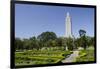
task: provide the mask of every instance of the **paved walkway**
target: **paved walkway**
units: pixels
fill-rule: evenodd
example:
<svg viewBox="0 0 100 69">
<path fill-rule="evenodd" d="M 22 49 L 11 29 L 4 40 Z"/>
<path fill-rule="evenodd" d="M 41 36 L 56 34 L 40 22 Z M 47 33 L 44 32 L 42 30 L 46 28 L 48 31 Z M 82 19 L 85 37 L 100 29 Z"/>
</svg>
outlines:
<svg viewBox="0 0 100 69">
<path fill-rule="evenodd" d="M 72 51 L 74 52 L 70 55 L 68 56 L 70 57 L 68 57 L 63 60 L 62 59 L 62 63 L 66 63 L 73 62 L 77 59 L 75 58 L 79 56 L 78 53 L 79 55 L 79 51 Z"/>
</svg>

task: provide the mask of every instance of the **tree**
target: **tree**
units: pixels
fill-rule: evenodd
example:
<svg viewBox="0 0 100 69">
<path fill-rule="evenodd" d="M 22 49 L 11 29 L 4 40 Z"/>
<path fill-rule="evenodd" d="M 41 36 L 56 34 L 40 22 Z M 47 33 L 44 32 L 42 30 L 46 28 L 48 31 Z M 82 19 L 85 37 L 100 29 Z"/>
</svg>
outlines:
<svg viewBox="0 0 100 69">
<path fill-rule="evenodd" d="M 73 38 L 67 38 L 67 41 L 66 41 L 68 49 L 71 50 L 73 50 Z"/>
<path fill-rule="evenodd" d="M 23 44 L 24 48 L 22 48 L 27 50 L 30 49 L 30 41 L 27 39 L 23 39 Z"/>
<path fill-rule="evenodd" d="M 63 47 L 63 38 L 59 37 L 58 39 L 57 37 L 56 43 L 57 41 L 57 46 L 61 47 L 62 45 Z"/>
<path fill-rule="evenodd" d="M 19 38 L 15 38 L 15 42 L 14 45 L 15 43 L 15 48 L 16 50 L 20 50 L 23 49 L 23 43 L 21 39 Z"/>
<path fill-rule="evenodd" d="M 86 40 L 86 31 L 81 29 L 82 30 L 79 30 L 80 37 L 80 41 L 81 45 L 80 43 L 81 46 L 81 48 L 82 46 L 85 50 L 87 45 Z"/>
<path fill-rule="evenodd" d="M 57 38 L 56 34 L 54 32 L 50 32 L 46 31 L 48 32 L 44 32 L 37 37 L 37 38 L 39 41 L 42 46 L 48 46 L 50 43 L 54 45 L 55 42 L 52 40 L 56 40 Z M 53 42 L 52 43 L 52 41 L 53 41 Z M 42 43 L 43 44 L 41 44 L 41 43 Z"/>
<path fill-rule="evenodd" d="M 93 47 L 95 43 L 94 40 L 95 40 L 94 37 L 91 37 L 91 41 L 90 42 Z"/>
<path fill-rule="evenodd" d="M 39 45 L 39 43 L 35 36 L 34 36 L 29 39 L 30 43 L 30 45 L 31 49 L 36 48 L 38 49 Z"/>
<path fill-rule="evenodd" d="M 80 38 L 76 38 L 74 42 L 76 47 L 77 48 L 81 46 L 81 39 Z"/>
<path fill-rule="evenodd" d="M 50 44 L 50 47 L 54 47 L 58 45 L 57 44 L 56 40 L 49 40 L 48 43 L 48 47 Z"/>
<path fill-rule="evenodd" d="M 46 42 L 50 40 L 55 40 L 57 37 L 55 33 L 54 32 L 50 32 L 46 31 L 48 32 L 44 32 L 37 37 L 38 39 L 44 42 Z"/>
<path fill-rule="evenodd" d="M 94 37 L 86 36 L 87 45 L 90 46 L 94 46 Z"/>
<path fill-rule="evenodd" d="M 83 36 L 85 36 L 86 32 L 85 30 L 80 29 L 79 32 L 80 37 Z"/>
</svg>

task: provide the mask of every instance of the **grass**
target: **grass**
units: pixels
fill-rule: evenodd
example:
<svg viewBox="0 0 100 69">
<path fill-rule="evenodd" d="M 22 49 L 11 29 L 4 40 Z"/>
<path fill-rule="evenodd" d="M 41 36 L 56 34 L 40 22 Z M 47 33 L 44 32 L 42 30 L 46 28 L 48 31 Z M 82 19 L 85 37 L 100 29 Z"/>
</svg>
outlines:
<svg viewBox="0 0 100 69">
<path fill-rule="evenodd" d="M 64 58 L 65 60 L 65 56 L 66 57 L 72 53 L 72 51 L 52 51 L 42 50 L 44 51 L 38 50 L 26 50 L 28 51 L 19 52 L 15 52 L 15 64 L 16 66 L 27 65 L 36 65 L 49 64 L 53 64 L 61 62 Z M 76 62 L 81 62 L 94 61 L 94 50 L 91 46 L 91 48 L 87 48 L 86 50 L 80 50 L 79 55 L 76 59 L 75 63 Z"/>
<path fill-rule="evenodd" d="M 79 57 L 77 57 L 76 62 L 85 62 L 90 61 L 94 61 L 94 49 L 89 49 L 85 50 L 81 50 L 79 54 Z"/>
<path fill-rule="evenodd" d="M 68 55 L 72 53 L 73 52 L 67 51 L 45 51 L 47 50 L 42 51 L 36 50 L 38 51 L 34 50 L 27 50 L 29 51 L 19 52 L 15 52 L 15 64 L 16 66 L 23 65 L 34 65 L 47 64 L 51 64 L 58 63 Z"/>
</svg>

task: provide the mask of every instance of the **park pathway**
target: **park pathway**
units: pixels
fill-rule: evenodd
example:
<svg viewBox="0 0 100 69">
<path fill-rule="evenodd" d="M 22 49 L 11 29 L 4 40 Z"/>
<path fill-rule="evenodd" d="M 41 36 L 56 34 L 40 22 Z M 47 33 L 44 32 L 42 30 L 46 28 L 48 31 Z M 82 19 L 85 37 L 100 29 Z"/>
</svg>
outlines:
<svg viewBox="0 0 100 69">
<path fill-rule="evenodd" d="M 77 59 L 75 58 L 79 56 L 79 51 L 73 51 L 73 53 L 63 60 L 62 59 L 62 63 L 68 63 L 73 62 Z"/>
</svg>

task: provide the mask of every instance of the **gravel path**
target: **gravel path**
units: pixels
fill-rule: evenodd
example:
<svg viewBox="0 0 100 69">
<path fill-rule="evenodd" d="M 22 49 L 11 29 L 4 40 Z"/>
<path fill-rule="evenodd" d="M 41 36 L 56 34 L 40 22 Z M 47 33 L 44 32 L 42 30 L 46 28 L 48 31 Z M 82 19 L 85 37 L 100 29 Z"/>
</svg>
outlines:
<svg viewBox="0 0 100 69">
<path fill-rule="evenodd" d="M 78 53 L 79 55 L 79 51 L 72 51 L 74 52 L 70 55 L 68 56 L 70 57 L 68 57 L 63 60 L 62 59 L 62 63 L 66 63 L 73 62 L 77 59 L 75 58 L 79 56 Z"/>
</svg>

